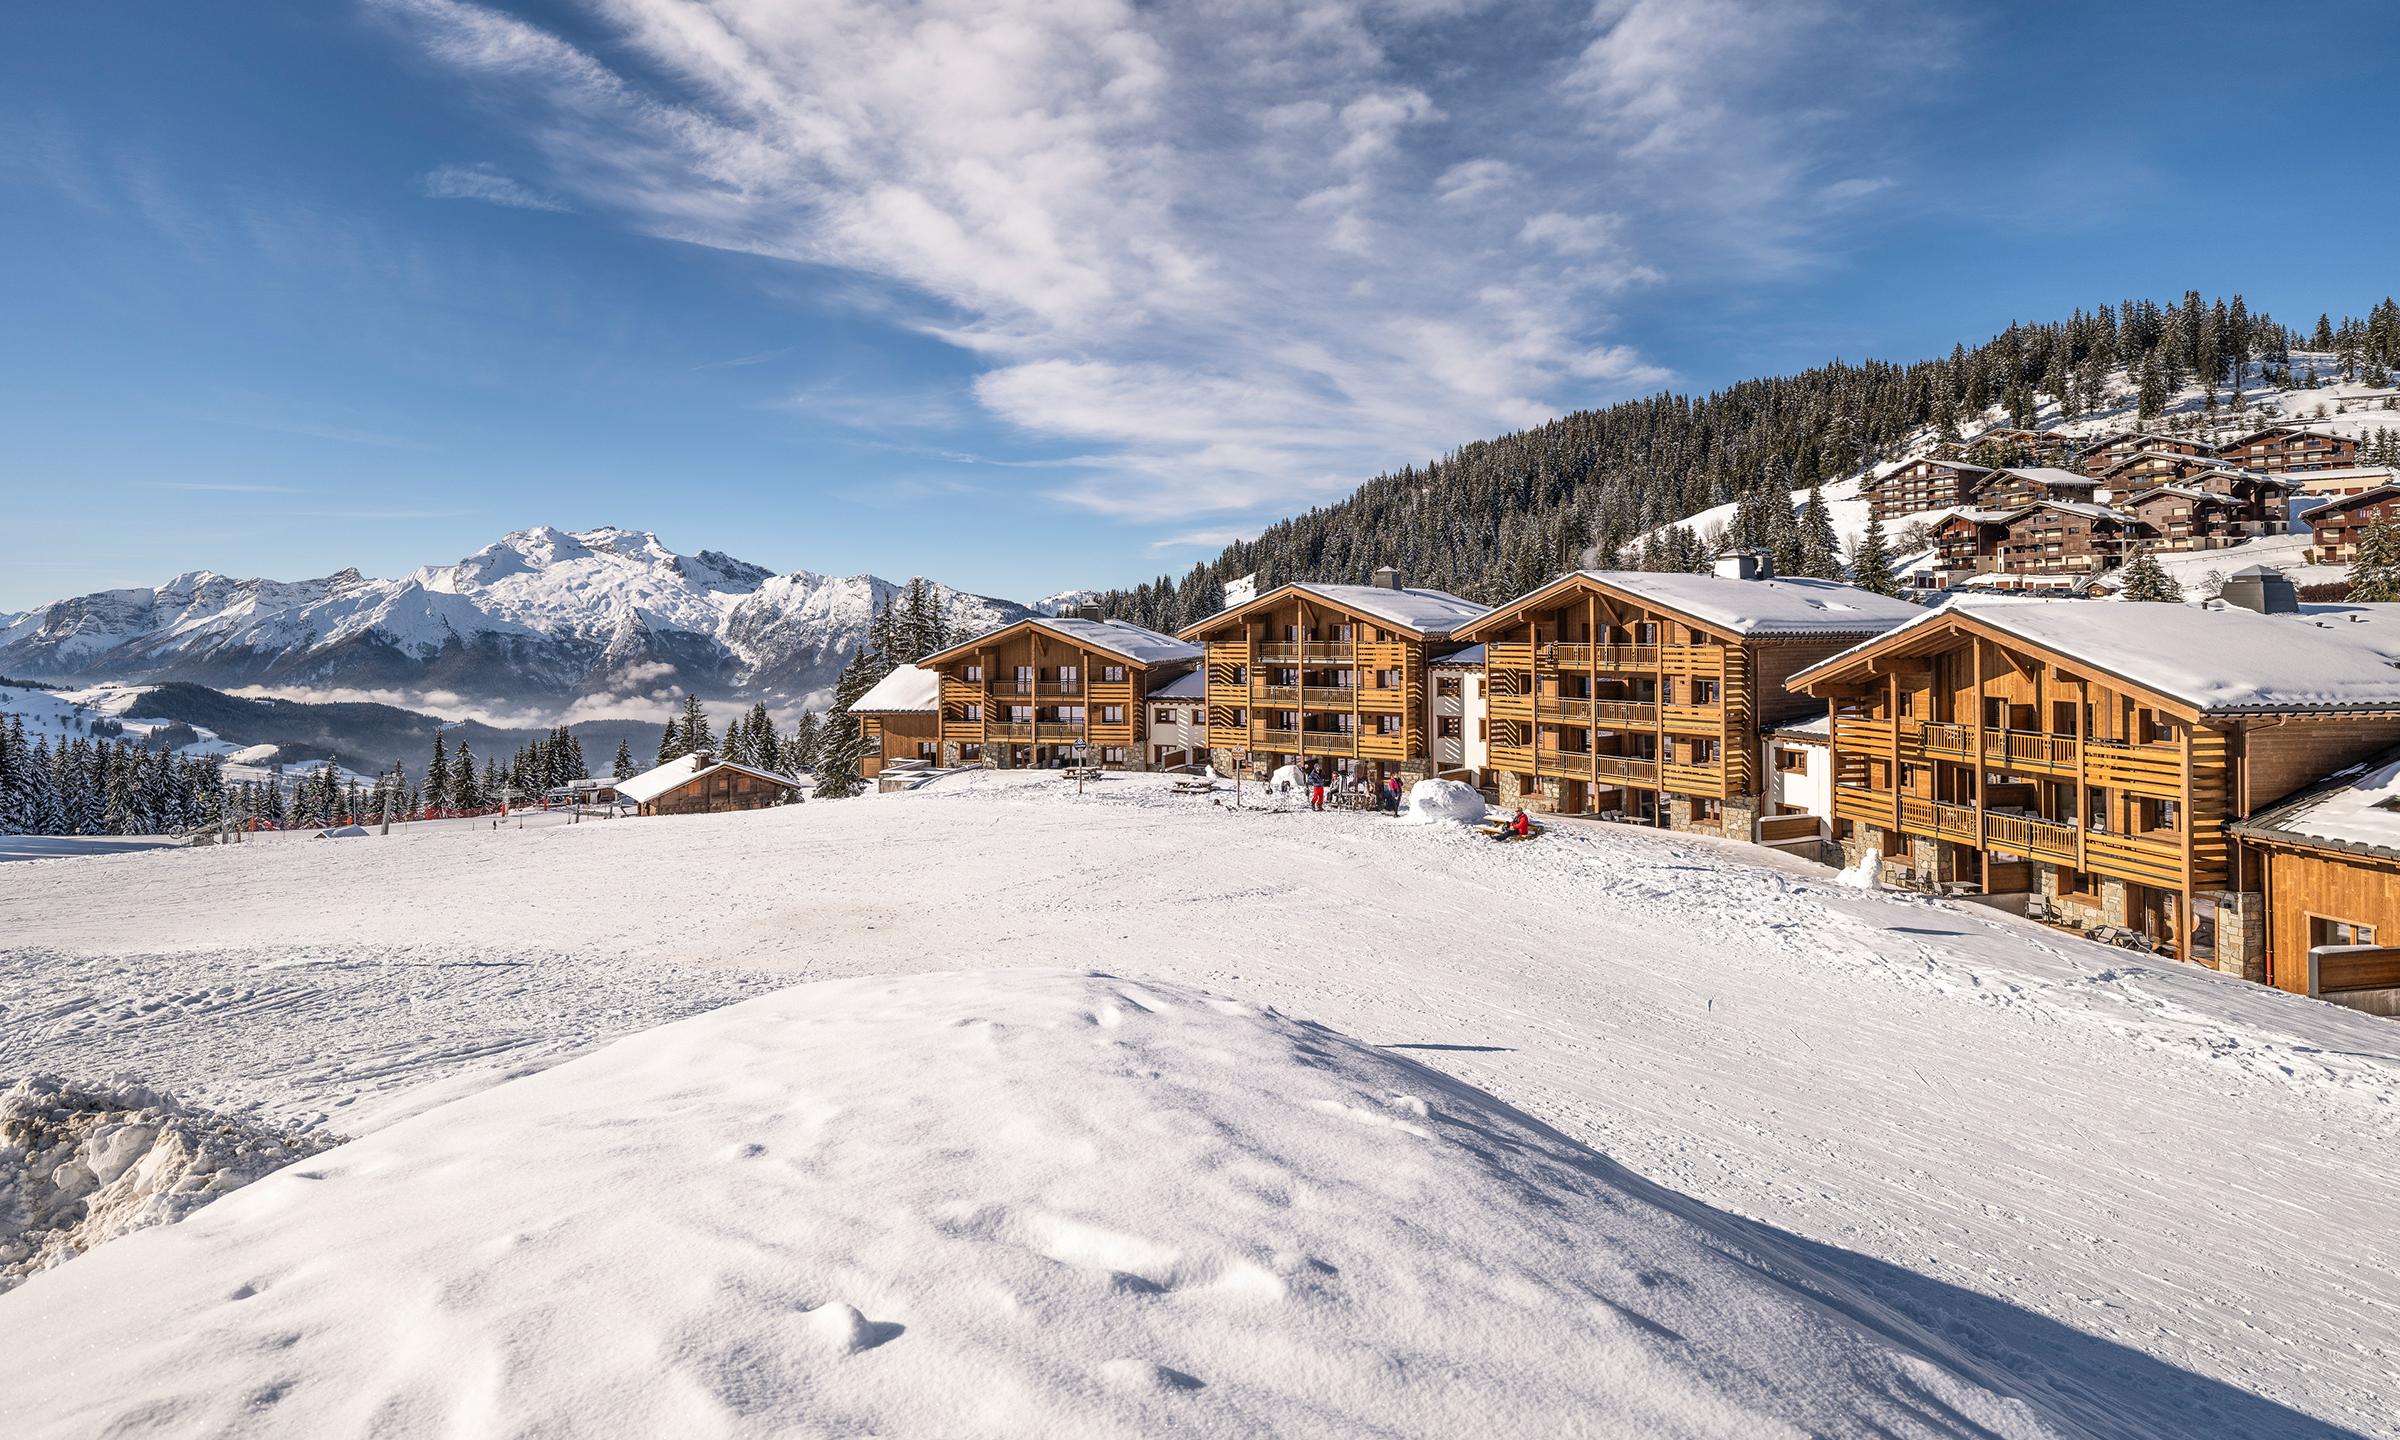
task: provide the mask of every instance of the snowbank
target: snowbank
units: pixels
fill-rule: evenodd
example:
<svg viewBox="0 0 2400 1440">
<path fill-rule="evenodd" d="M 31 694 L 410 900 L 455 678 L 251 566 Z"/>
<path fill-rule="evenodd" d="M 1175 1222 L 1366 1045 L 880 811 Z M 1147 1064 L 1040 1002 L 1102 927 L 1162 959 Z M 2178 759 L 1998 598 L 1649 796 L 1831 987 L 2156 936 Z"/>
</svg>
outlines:
<svg viewBox="0 0 2400 1440">
<path fill-rule="evenodd" d="M 751 1433 L 999 1436 L 1923 1433 L 1930 1414 L 1961 1434 L 2057 1433 L 1937 1359 L 1881 1337 L 1795 1287 L 1846 1296 L 1840 1279 L 1816 1274 L 1474 1090 L 1331 1032 L 1193 991 L 1049 971 L 838 981 L 798 987 L 678 1023 L 381 1131 L 251 1187 L 185 1225 L 132 1237 L 36 1279 L 0 1306 L 0 1348 L 13 1362 L 0 1413 L 13 1436 L 85 1435 L 131 1422 L 184 1433 Z"/>
<path fill-rule="evenodd" d="M 76 1087 L 54 1075 L 34 1075 L 0 1094 L 0 1291 L 117 1235 L 170 1222 L 332 1142 L 295 1137 L 185 1105 L 169 1094 L 136 1085 Z"/>
<path fill-rule="evenodd" d="M 1415 824 L 1446 823 L 1468 825 L 1479 823 L 1485 817 L 1486 807 L 1482 795 L 1471 786 L 1456 781 L 1428 779 L 1416 782 L 1410 790 L 1406 807 L 1401 818 Z"/>
</svg>

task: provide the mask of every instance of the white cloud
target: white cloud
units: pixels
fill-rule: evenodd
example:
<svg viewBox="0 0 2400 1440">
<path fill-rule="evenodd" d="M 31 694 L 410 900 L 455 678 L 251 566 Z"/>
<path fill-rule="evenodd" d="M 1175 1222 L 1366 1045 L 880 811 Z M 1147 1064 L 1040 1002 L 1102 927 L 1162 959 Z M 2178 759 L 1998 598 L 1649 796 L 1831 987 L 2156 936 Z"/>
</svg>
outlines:
<svg viewBox="0 0 2400 1440">
<path fill-rule="evenodd" d="M 558 212 L 571 208 L 552 197 L 537 192 L 488 164 L 462 165 L 452 164 L 439 167 L 422 177 L 422 189 L 429 198 L 451 200 L 472 200 L 514 208 Z"/>
<path fill-rule="evenodd" d="M 377 0 L 430 52 L 504 104 L 545 164 L 535 194 L 677 241 L 805 262 L 876 282 L 897 319 L 979 357 L 973 399 L 1023 432 L 1076 447 L 1048 492 L 1065 503 L 1148 520 L 1198 512 L 1274 513 L 1337 494 L 1377 469 L 1658 383 L 1664 374 L 1609 334 L 1608 295 L 1660 277 L 1648 257 L 1648 218 L 1615 182 L 1679 148 L 1729 144 L 1749 78 L 1782 67 L 1806 27 L 1754 2 L 1699 0 L 1696 20 L 1648 0 L 1608 4 L 1590 17 L 1511 13 L 1580 58 L 1562 70 L 1453 40 L 1491 37 L 1470 0 L 1196 0 L 1137 6 L 1129 0 L 593 0 L 605 23 L 587 47 L 466 0 Z M 1397 54 L 1445 56 L 1411 74 Z"/>
<path fill-rule="evenodd" d="M 1820 197 L 1829 202 L 1839 204 L 1853 202 L 1892 188 L 1897 182 L 1888 176 L 1846 178 L 1827 184 L 1819 191 Z"/>
</svg>

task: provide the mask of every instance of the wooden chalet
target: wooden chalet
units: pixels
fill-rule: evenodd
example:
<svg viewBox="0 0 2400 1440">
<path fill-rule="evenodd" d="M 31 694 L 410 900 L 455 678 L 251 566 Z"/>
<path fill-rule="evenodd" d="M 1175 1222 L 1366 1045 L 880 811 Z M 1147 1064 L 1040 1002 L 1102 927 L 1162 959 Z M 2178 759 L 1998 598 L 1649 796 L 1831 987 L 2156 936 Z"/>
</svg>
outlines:
<svg viewBox="0 0 2400 1440">
<path fill-rule="evenodd" d="M 2214 457 L 2155 450 L 2142 450 L 2121 458 L 2097 473 L 2096 480 L 2115 494 L 2126 494 L 2158 484 L 2186 482 L 2203 475 L 2229 469 L 2228 463 Z"/>
<path fill-rule="evenodd" d="M 2004 509 L 2049 501 L 2090 502 L 2099 483 L 2089 477 L 2056 467 L 2011 467 L 1992 471 L 1973 497 L 1978 507 L 1988 509 Z"/>
<path fill-rule="evenodd" d="M 2358 442 L 2353 438 L 2319 433 L 2295 426 L 2272 426 L 2252 432 L 2220 446 L 2217 453 L 2226 465 L 2272 473 L 2351 467 L 2358 464 Z"/>
<path fill-rule="evenodd" d="M 2400 1016 L 2400 750 L 2392 750 L 2323 780 L 2288 801 L 2232 826 L 2248 875 L 2262 895 L 2267 979 L 2277 987 L 2389 1016 Z"/>
<path fill-rule="evenodd" d="M 2079 451 L 2078 467 L 2085 475 L 2097 477 L 2119 461 L 2143 452 L 2181 455 L 2204 459 L 2215 459 L 2215 447 L 2196 439 L 2150 431 L 2132 431 L 2113 434 L 2088 443 Z"/>
<path fill-rule="evenodd" d="M 1902 463 L 1865 487 L 1872 517 L 1887 523 L 1916 514 L 1972 503 L 1986 478 L 1994 472 L 1990 468 L 1957 459 L 1925 456 Z"/>
<path fill-rule="evenodd" d="M 753 810 L 778 805 L 797 798 L 801 783 L 797 778 L 719 758 L 712 752 L 700 751 L 615 783 L 620 802 L 631 802 L 640 816 L 693 815 Z"/>
<path fill-rule="evenodd" d="M 934 670 L 916 665 L 900 665 L 849 706 L 849 713 L 858 720 L 867 746 L 860 770 L 863 778 L 874 779 L 896 761 L 936 765 L 940 759 L 939 676 Z"/>
<path fill-rule="evenodd" d="M 1931 570 L 1935 582 L 1943 588 L 1970 583 L 1980 576 L 1996 570 L 2000 545 L 2007 532 L 2007 523 L 2021 512 L 2015 509 L 1966 508 L 1954 512 L 1934 527 L 1935 558 Z"/>
<path fill-rule="evenodd" d="M 1397 572 L 1385 566 L 1370 585 L 1289 583 L 1185 628 L 1181 636 L 1205 646 L 1208 737 L 1213 763 L 1228 773 L 1246 755 L 1253 770 L 1266 771 L 1286 763 L 1327 762 L 1338 774 L 1428 779 L 1434 767 L 1428 733 L 1427 666 L 1430 655 L 1447 652 L 1454 632 L 1486 613 L 1486 607 L 1441 590 L 1404 587 Z"/>
<path fill-rule="evenodd" d="M 1785 685 L 1790 674 L 1924 612 L 1909 604 L 1831 581 L 1762 578 L 1747 557 L 1735 557 L 1717 574 L 1577 571 L 1504 605 L 1459 632 L 1483 645 L 1489 725 L 1488 758 L 1500 802 L 1548 812 L 1602 814 L 1749 839 L 1759 810 L 1761 732 L 1814 706 Z"/>
<path fill-rule="evenodd" d="M 1959 453 L 1969 460 L 1990 467 L 2017 466 L 2071 465 L 2075 463 L 2078 441 L 2062 432 L 2027 429 L 2019 427 L 1994 426 L 1970 438 L 1958 447 Z"/>
<path fill-rule="evenodd" d="M 2306 557 L 2312 564 L 2347 565 L 2355 563 L 2367 528 L 2379 524 L 2400 526 L 2400 485 L 2388 485 L 2381 488 L 2328 501 L 2302 513 L 2301 519 L 2309 526 L 2312 538 Z"/>
<path fill-rule="evenodd" d="M 2287 797 L 2316 777 L 2400 740 L 2400 606 L 2299 606 L 2282 576 L 2255 566 L 2228 581 L 2226 606 L 2142 605 L 2095 601 L 1956 603 L 1814 666 L 1792 682 L 1831 707 L 1835 832 L 1851 861 L 1878 851 L 1887 882 L 2025 896 L 2036 914 L 2084 928 L 2106 925 L 2142 935 L 2164 952 L 2264 979 L 2263 899 L 2237 863 L 2225 827 Z"/>
<path fill-rule="evenodd" d="M 2162 551 L 2185 551 L 2226 547 L 2259 537 L 2264 521 L 2256 517 L 2253 506 L 2235 497 L 2186 485 L 2166 484 L 2152 487 L 2119 502 L 2116 507 L 2137 520 L 2149 531 L 2153 548 Z"/>
<path fill-rule="evenodd" d="M 942 766 L 977 765 L 993 768 L 1025 768 L 1080 763 L 1132 770 L 1147 768 L 1148 692 L 1193 668 L 1202 654 L 1197 646 L 1126 621 L 1104 621 L 1089 613 L 1055 617 L 1028 617 L 919 661 L 939 676 L 939 759 Z"/>
<path fill-rule="evenodd" d="M 2288 478 L 2295 488 L 2295 498 L 2300 505 L 2319 503 L 2323 498 L 2333 498 L 2361 493 L 2388 485 L 2400 485 L 2400 469 L 2384 466 L 2357 466 L 2312 470 L 2291 474 Z"/>
<path fill-rule="evenodd" d="M 1997 583 L 2022 588 L 2068 588 L 2115 568 L 2150 533 L 2145 523 L 2133 516 L 2089 502 L 2045 501 L 2020 507 L 1991 522 L 1997 533 L 1990 541 L 1988 563 L 1979 565 L 1979 573 L 2004 578 Z"/>
</svg>

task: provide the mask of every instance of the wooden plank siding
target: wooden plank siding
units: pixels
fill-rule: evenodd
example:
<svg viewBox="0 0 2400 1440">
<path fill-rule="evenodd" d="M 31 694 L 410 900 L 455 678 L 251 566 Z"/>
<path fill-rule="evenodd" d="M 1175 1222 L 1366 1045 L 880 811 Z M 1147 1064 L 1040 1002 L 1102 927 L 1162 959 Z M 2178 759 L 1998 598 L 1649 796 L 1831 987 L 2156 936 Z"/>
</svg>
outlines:
<svg viewBox="0 0 2400 1440">
<path fill-rule="evenodd" d="M 1100 646 L 1077 642 L 1028 620 L 1002 629 L 926 662 L 939 676 L 938 744 L 960 746 L 962 760 L 988 759 L 986 747 L 1026 747 L 1037 764 L 1043 752 L 1088 746 L 1095 760 L 1117 765 L 1139 760 L 1145 736 L 1146 704 L 1153 668 Z M 1158 682 L 1188 670 L 1188 664 L 1168 668 Z"/>
<path fill-rule="evenodd" d="M 1429 764 L 1427 665 L 1432 642 L 1378 616 L 1306 590 L 1285 589 L 1182 633 L 1204 647 L 1207 743 L 1213 749 L 1282 759 L 1356 761 L 1384 773 L 1402 765 Z"/>
</svg>

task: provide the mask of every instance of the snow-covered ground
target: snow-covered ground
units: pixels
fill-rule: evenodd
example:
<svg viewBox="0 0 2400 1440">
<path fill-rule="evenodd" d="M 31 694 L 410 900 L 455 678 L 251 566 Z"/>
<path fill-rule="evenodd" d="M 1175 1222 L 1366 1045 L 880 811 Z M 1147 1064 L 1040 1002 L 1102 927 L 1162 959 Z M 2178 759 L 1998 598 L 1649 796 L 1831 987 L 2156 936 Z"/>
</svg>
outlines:
<svg viewBox="0 0 2400 1440">
<path fill-rule="evenodd" d="M 992 1414 L 1037 1393 L 1066 1430 L 1246 1433 L 1301 1353 L 1339 1419 L 1395 1415 L 1357 1376 L 1407 1377 L 1414 1315 L 1528 1335 L 1492 1292 L 1540 1313 L 1591 1275 L 1557 1276 L 1516 1195 L 1574 1248 L 1614 1254 L 1632 1218 L 1525 1188 L 1517 1163 L 1582 1168 L 1486 1118 L 1512 1106 L 1668 1191 L 1661 1208 L 1708 1224 L 1909 1357 L 1928 1398 L 1913 1419 L 1876 1418 L 1884 1361 L 1831 1340 L 1813 1369 L 1844 1418 L 1763 1399 L 1802 1432 L 1880 1433 L 2400 1434 L 2391 1399 L 2400 1378 L 2400 1030 L 2370 1017 L 2052 934 L 1976 907 L 1855 891 L 1752 848 L 1570 821 L 1520 846 L 1358 814 L 1236 812 L 1135 777 L 1076 788 L 1045 776 L 962 774 L 913 792 L 754 814 L 103 857 L 0 871 L 0 1072 L 123 1073 L 217 1108 L 368 1137 L 159 1231 L 115 1242 L 0 1297 L 0 1335 L 98 1356 L 158 1413 L 164 1426 L 208 1429 L 213 1395 L 272 1394 L 287 1433 L 324 1433 L 309 1385 L 343 1376 L 399 1312 L 412 1339 L 372 1394 L 502 1406 L 514 1343 L 541 1368 L 575 1335 L 603 1346 L 636 1293 L 656 1303 L 610 1354 L 719 1430 L 929 1432 L 868 1367 L 960 1345 L 993 1375 Z M 501 1085 L 599 1041 L 789 979 L 1067 967 L 1162 989 L 1160 1010 L 1119 1015 L 1159 1050 L 1157 1096 L 1214 1048 L 1303 1118 L 1316 1098 L 1462 1144 L 1473 1135 L 1371 1097 L 1387 1089 L 1484 1128 L 1483 1155 L 1423 1170 L 1466 1189 L 1411 1230 L 1364 1202 L 1240 1226 L 1210 1216 L 1245 1175 L 1298 1210 L 1355 1193 L 1356 1161 L 1295 1136 L 1255 1091 L 1188 1099 L 1238 1159 L 1272 1152 L 1283 1170 L 1194 1167 L 1187 1120 L 1144 1121 L 1061 1052 L 1062 1082 L 1093 1093 L 1083 1130 L 967 1106 L 981 1126 L 918 1116 L 877 1143 L 810 1120 L 790 1073 L 825 1070 L 826 1095 L 940 1095 L 971 1011 L 1100 1009 L 1090 993 L 969 978 L 884 994 L 913 1040 L 868 1047 L 855 1007 L 788 992 Z M 1271 1264 L 1276 1234 L 1339 1271 L 1343 1304 L 1393 1305 L 1372 1339 L 1311 1350 L 1276 1309 L 1241 1351 L 1215 1312 L 1231 1256 L 1246 1256 L 1309 1306 L 1307 1274 Z M 1734 1386 L 1756 1357 L 1711 1324 L 1765 1298 L 1710 1275 L 1647 1337 Z M 922 1292 L 907 1236 L 939 1255 L 960 1237 L 1026 1310 L 1020 1326 Z M 625 1163 L 660 1189 L 615 1226 L 603 1194 L 580 1208 L 565 1132 L 604 1146 L 621 1096 Z M 1115 1271 L 1159 1292 L 1131 1302 L 1098 1275 L 1072 1335 L 1055 1337 L 1056 1291 L 1028 1288 L 1021 1253 L 1066 1234 L 1066 1269 Z M 853 1030 L 836 1058 L 706 1066 L 710 1038 L 761 1044 L 802 1011 Z M 810 1388 L 825 1354 L 882 1335 L 832 1390 L 860 1407 L 734 1417 L 705 1407 Z M 847 1190 L 809 1182 L 835 1239 L 792 1240 L 757 1186 L 799 1183 L 817 1143 Z M 636 1268 L 599 1289 L 588 1326 L 563 1299 L 584 1224 Z M 1298 1032 L 1197 1003 L 1190 989 L 1320 1026 L 1317 1090 L 1280 1078 Z M 1533 1412 L 1495 1377 L 1494 1434 L 1620 1433 L 1633 1428 Z M 403 1311 L 341 1316 L 338 1275 L 396 1285 L 412 1256 L 428 1267 Z M 970 1154 L 947 1176 L 923 1172 L 960 1133 L 1007 1150 L 984 1212 Z M 1345 1036 L 1426 1065 L 1501 1102 L 1402 1082 Z M 1492 1231 L 1445 1271 L 1401 1243 L 1413 1232 L 1437 1252 L 1486 1222 Z M 1345 1233 L 1397 1257 L 1381 1270 L 1315 1250 Z M 271 1274 L 290 1294 L 249 1321 L 231 1295 Z M 478 1181 L 522 1161 L 499 1213 L 478 1217 Z M 1383 1161 L 1424 1161 L 1419 1136 L 1380 1131 Z M 1725 1425 L 1662 1409 L 1659 1433 L 1714 1433 Z M 1383 1433 L 1456 1433 L 1429 1407 Z M 1625 1359 L 1599 1311 L 1576 1340 Z M 397 1216 L 433 1226 L 415 1243 L 377 1236 Z M 1430 1275 L 1475 1301 L 1437 1310 Z M 2028 1407 L 1984 1412 L 1979 1387 Z"/>
</svg>

